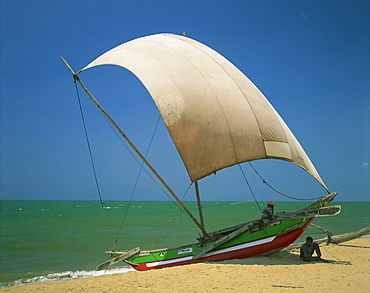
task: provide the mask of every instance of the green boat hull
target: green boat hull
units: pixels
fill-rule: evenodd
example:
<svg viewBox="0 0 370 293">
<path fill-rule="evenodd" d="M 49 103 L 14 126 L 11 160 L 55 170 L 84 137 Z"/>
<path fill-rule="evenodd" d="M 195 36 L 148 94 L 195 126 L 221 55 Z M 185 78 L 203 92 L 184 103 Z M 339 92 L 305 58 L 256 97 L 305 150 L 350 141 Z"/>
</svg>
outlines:
<svg viewBox="0 0 370 293">
<path fill-rule="evenodd" d="M 261 219 L 242 224 L 210 233 L 206 239 L 198 238 L 199 242 L 174 248 L 169 248 L 147 251 L 140 251 L 123 260 L 137 270 L 147 270 L 203 262 L 221 261 L 231 259 L 240 259 L 254 256 L 281 249 L 289 245 L 298 239 L 309 225 L 315 219 L 315 215 L 307 218 L 266 220 Z M 310 212 L 310 210 L 316 210 L 326 206 L 329 202 L 333 200 L 336 195 L 336 192 L 319 200 L 313 204 L 297 212 Z M 121 254 L 112 252 L 111 255 L 118 258 Z"/>
</svg>

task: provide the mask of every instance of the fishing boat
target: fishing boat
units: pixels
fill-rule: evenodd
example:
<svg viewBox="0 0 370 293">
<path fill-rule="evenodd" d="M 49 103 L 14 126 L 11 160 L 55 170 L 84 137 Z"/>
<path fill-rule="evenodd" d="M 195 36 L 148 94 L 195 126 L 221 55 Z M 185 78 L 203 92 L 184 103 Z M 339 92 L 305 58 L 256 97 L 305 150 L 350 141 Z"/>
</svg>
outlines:
<svg viewBox="0 0 370 293">
<path fill-rule="evenodd" d="M 270 103 L 253 83 L 236 67 L 224 57 L 204 44 L 183 35 L 167 34 L 156 34 L 138 38 L 122 44 L 106 52 L 76 73 L 62 57 L 62 60 L 74 76 L 74 80 L 79 83 L 90 97 L 122 136 L 200 230 L 201 236 L 195 239 L 194 243 L 177 247 L 143 251 L 138 247 L 128 251 L 108 251 L 112 258 L 98 266 L 99 270 L 122 261 L 141 271 L 194 263 L 246 258 L 281 249 L 291 244 L 298 239 L 314 219 L 321 216 L 332 216 L 340 213 L 340 206 L 328 206 L 338 193 L 330 193 L 311 161 L 289 128 Z M 298 211 L 275 214 L 271 219 L 258 219 L 215 231 L 207 231 L 203 217 L 198 182 L 225 168 L 251 161 L 263 159 L 275 159 L 290 162 L 304 169 L 327 191 L 328 195 L 319 197 L 315 202 Z M 187 171 L 190 181 L 195 186 L 199 215 L 195 215 L 189 211 L 180 199 L 136 147 L 80 80 L 80 73 L 93 67 L 106 64 L 117 65 L 129 70 L 139 79 L 149 92 L 157 107 Z"/>
</svg>

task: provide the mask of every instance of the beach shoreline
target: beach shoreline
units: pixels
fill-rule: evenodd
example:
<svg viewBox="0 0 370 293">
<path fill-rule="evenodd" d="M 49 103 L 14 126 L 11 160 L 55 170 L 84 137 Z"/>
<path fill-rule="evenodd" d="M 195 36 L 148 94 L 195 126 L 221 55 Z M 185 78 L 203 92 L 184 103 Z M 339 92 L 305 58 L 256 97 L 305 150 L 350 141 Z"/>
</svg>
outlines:
<svg viewBox="0 0 370 293">
<path fill-rule="evenodd" d="M 122 274 L 116 274 L 99 276 L 83 279 L 74 279 L 66 281 L 57 281 L 41 282 L 5 288 L 0 289 L 0 292 L 27 292 L 31 293 L 42 292 L 52 292 L 56 293 L 63 292 L 286 292 L 293 289 L 299 292 L 369 292 L 370 284 L 370 237 L 353 240 L 336 245 L 321 245 L 322 257 L 329 262 L 304 262 L 299 259 L 299 250 L 282 252 L 274 255 L 254 257 L 240 260 L 231 260 L 222 262 L 197 264 L 167 268 L 142 272 L 132 271 Z"/>
</svg>

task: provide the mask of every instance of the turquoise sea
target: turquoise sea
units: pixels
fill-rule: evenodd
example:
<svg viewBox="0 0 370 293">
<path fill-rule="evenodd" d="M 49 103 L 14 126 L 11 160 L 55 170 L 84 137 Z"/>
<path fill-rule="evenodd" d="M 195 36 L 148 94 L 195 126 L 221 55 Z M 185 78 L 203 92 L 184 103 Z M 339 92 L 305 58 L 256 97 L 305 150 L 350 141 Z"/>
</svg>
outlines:
<svg viewBox="0 0 370 293">
<path fill-rule="evenodd" d="M 199 230 L 189 219 L 187 215 L 180 211 L 174 203 L 166 201 L 136 202 L 106 202 L 102 205 L 94 201 L 0 201 L 0 288 L 20 284 L 52 280 L 67 280 L 73 278 L 84 278 L 102 274 L 123 273 L 133 269 L 121 263 L 104 272 L 96 272 L 94 267 L 110 258 L 104 252 L 115 246 L 115 250 L 127 250 L 138 246 L 143 249 L 172 247 L 196 242 L 195 238 L 199 236 Z M 265 203 L 246 202 L 237 204 L 228 202 L 204 202 L 204 213 L 207 231 L 211 231 L 255 219 L 260 217 L 260 208 L 264 207 Z M 335 201 L 331 204 L 338 204 L 342 206 L 342 212 L 334 217 L 322 217 L 315 220 L 314 224 L 321 226 L 336 235 L 357 230 L 370 225 L 369 211 L 370 202 L 345 202 Z M 274 212 L 291 211 L 303 208 L 310 202 L 278 202 Z M 309 227 L 300 241 L 309 234 L 316 239 L 326 237 L 324 233 L 317 229 Z M 195 202 L 186 202 L 187 207 L 197 215 L 197 208 Z"/>
</svg>

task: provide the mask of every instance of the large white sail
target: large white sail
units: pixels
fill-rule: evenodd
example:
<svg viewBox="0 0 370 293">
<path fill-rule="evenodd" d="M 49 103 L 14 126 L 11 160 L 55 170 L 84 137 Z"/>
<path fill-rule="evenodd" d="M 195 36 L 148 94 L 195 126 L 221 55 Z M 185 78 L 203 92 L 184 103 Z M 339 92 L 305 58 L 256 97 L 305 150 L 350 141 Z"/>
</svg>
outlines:
<svg viewBox="0 0 370 293">
<path fill-rule="evenodd" d="M 297 140 L 285 123 L 269 102 L 251 81 L 229 61 L 212 49 L 188 37 L 170 34 L 157 34 L 136 39 L 118 46 L 102 55 L 86 66 L 83 70 L 99 65 L 110 64 L 121 66 L 129 70 L 139 78 L 153 98 L 168 129 L 192 181 L 196 181 L 221 169 L 243 162 L 271 158 L 289 161 L 303 168 L 315 178 L 323 187 L 327 189 L 314 166 Z"/>
</svg>

